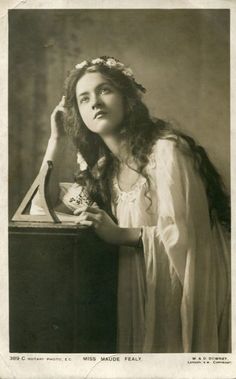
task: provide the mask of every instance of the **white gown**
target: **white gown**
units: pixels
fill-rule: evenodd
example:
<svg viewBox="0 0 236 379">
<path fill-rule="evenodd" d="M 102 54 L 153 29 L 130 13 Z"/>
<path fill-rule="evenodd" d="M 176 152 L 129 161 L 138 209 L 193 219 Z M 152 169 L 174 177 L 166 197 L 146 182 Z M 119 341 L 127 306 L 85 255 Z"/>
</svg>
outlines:
<svg viewBox="0 0 236 379">
<path fill-rule="evenodd" d="M 112 208 L 120 226 L 125 227 L 144 227 L 143 238 L 143 249 L 121 246 L 119 254 L 118 298 L 118 338 L 117 351 L 121 353 L 129 352 L 148 353 L 210 352 L 230 352 L 230 235 L 218 222 L 211 230 L 206 193 L 201 178 L 195 170 L 190 157 L 186 157 L 176 146 L 173 140 L 164 139 L 156 141 L 146 169 L 151 181 L 151 193 L 152 205 L 149 213 L 145 209 L 151 202 L 143 195 L 147 184 L 145 178 L 140 177 L 133 190 L 128 192 L 121 191 L 116 178 L 114 180 Z"/>
<path fill-rule="evenodd" d="M 112 210 L 121 227 L 144 227 L 142 240 L 143 248 L 119 246 L 117 353 L 170 353 L 193 352 L 231 352 L 230 311 L 230 234 L 218 223 L 211 229 L 205 188 L 199 174 L 195 170 L 192 160 L 180 151 L 173 140 L 161 139 L 155 143 L 146 168 L 151 184 L 150 196 L 152 201 L 151 207 L 147 210 L 150 202 L 144 195 L 147 184 L 146 179 L 141 176 L 131 192 L 121 191 L 115 177 L 112 182 Z M 75 198 L 78 185 L 69 183 L 61 183 L 61 201 L 70 208 L 70 197 Z M 40 214 L 40 208 L 32 204 L 31 214 Z"/>
</svg>

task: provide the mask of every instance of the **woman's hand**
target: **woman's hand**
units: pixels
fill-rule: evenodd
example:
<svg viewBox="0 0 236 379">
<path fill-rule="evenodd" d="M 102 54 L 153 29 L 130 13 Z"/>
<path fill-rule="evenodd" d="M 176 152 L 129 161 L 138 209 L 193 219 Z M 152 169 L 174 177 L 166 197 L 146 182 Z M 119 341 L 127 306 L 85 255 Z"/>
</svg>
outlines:
<svg viewBox="0 0 236 379">
<path fill-rule="evenodd" d="M 65 136 L 65 133 L 63 125 L 63 117 L 65 113 L 65 107 L 64 109 L 65 100 L 65 96 L 62 96 L 62 98 L 58 105 L 55 107 L 51 115 L 51 136 L 50 138 L 54 140 L 60 139 L 61 137 Z"/>
<path fill-rule="evenodd" d="M 97 206 L 91 206 L 87 208 L 81 213 L 81 210 L 74 211 L 74 215 L 80 213 L 80 215 L 76 217 L 75 223 L 82 225 L 92 226 L 99 237 L 108 243 L 115 244 L 120 244 L 121 240 L 120 241 L 121 233 L 121 228 L 116 224 L 114 222 L 108 214 Z"/>
<path fill-rule="evenodd" d="M 74 222 L 77 224 L 82 225 L 92 226 L 99 237 L 108 243 L 119 245 L 123 245 L 137 247 L 140 237 L 141 227 L 121 227 L 117 225 L 105 211 L 101 209 L 96 205 L 93 204 L 93 206 L 87 207 L 81 213 L 81 209 L 74 211 L 74 215 L 80 214 L 79 216 L 75 216 Z"/>
</svg>

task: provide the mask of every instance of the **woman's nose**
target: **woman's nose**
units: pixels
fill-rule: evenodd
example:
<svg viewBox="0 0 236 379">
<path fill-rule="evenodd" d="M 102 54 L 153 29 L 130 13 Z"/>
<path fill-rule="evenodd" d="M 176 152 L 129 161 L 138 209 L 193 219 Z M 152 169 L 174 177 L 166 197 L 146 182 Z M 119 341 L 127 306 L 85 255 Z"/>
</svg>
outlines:
<svg viewBox="0 0 236 379">
<path fill-rule="evenodd" d="M 92 109 L 94 109 L 102 104 L 102 102 L 101 98 L 97 95 L 96 94 L 93 98 L 92 103 Z"/>
</svg>

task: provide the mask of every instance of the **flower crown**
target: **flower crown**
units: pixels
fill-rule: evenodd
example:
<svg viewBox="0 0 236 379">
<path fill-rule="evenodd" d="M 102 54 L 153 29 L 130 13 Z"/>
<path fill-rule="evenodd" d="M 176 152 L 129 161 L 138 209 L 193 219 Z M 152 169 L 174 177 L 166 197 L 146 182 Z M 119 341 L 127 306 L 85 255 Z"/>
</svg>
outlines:
<svg viewBox="0 0 236 379">
<path fill-rule="evenodd" d="M 97 58 L 90 60 L 92 61 L 86 60 L 85 60 L 80 63 L 75 65 L 75 68 L 79 70 L 92 65 L 102 65 L 107 67 L 111 69 L 114 69 L 120 71 L 126 76 L 130 78 L 135 84 L 138 88 L 140 90 L 144 93 L 146 92 L 146 89 L 140 84 L 136 82 L 133 72 L 130 67 L 126 67 L 123 63 L 113 57 L 103 56 L 98 58 Z"/>
</svg>

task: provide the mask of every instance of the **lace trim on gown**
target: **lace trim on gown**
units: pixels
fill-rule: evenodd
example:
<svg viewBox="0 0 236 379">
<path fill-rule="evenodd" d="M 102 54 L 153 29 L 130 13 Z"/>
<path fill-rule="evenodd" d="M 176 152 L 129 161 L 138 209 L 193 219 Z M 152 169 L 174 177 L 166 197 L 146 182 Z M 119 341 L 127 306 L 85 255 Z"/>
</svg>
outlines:
<svg viewBox="0 0 236 379">
<path fill-rule="evenodd" d="M 113 179 L 113 186 L 115 190 L 116 194 L 116 195 L 114 199 L 115 203 L 118 203 L 119 201 L 128 200 L 129 202 L 133 202 L 137 199 L 137 195 L 143 187 L 146 184 L 147 180 L 144 176 L 140 175 L 136 182 L 133 186 L 133 189 L 128 191 L 121 190 L 118 181 L 116 174 Z M 153 152 L 152 152 L 149 157 L 149 161 L 146 167 L 147 168 L 152 168 L 152 169 L 156 167 L 155 156 Z"/>
</svg>

